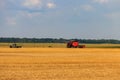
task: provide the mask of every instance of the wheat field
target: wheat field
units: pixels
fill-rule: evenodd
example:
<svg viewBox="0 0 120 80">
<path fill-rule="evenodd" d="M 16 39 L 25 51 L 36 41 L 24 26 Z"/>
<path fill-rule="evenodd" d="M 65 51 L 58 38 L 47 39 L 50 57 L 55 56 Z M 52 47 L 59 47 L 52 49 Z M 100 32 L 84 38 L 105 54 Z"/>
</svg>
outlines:
<svg viewBox="0 0 120 80">
<path fill-rule="evenodd" d="M 113 48 L 115 49 L 109 48 L 106 49 L 102 48 L 86 48 L 82 49 L 76 48 L 78 49 L 72 48 L 29 48 L 12 48 L 14 49 L 6 48 L 0 48 L 0 80 L 119 80 L 120 78 L 120 49 L 118 48 Z"/>
</svg>

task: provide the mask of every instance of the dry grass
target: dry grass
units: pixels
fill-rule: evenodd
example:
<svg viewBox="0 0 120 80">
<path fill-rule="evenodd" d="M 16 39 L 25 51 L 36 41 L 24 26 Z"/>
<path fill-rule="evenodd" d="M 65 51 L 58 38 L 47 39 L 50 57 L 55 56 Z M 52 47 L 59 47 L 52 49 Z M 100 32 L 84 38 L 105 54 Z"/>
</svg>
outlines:
<svg viewBox="0 0 120 80">
<path fill-rule="evenodd" d="M 16 49 L 4 48 L 0 48 L 0 80 L 118 80 L 120 79 L 119 74 L 120 76 L 120 49 L 103 49 L 93 48 L 77 49 L 59 48 L 26 48 Z"/>
</svg>

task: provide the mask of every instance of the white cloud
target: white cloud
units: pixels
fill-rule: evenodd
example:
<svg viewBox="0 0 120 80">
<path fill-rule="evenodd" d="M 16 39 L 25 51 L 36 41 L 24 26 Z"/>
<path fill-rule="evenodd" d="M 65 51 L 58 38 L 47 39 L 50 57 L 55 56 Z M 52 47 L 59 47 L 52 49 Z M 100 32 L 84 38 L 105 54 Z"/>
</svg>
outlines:
<svg viewBox="0 0 120 80">
<path fill-rule="evenodd" d="M 28 8 L 40 8 L 42 4 L 42 1 L 40 0 L 25 0 L 25 2 L 23 2 L 23 6 L 24 6 Z"/>
<path fill-rule="evenodd" d="M 118 2 L 119 4 L 120 0 L 108 0 L 111 2 Z"/>
<path fill-rule="evenodd" d="M 120 3 L 120 0 L 109 0 L 109 4 L 113 6 L 114 6 L 118 5 L 119 7 Z"/>
<path fill-rule="evenodd" d="M 101 4 L 108 3 L 110 1 L 108 0 L 93 0 L 94 2 L 101 3 Z"/>
<path fill-rule="evenodd" d="M 6 1 L 2 0 L 0 0 L 0 10 L 4 10 L 6 7 Z"/>
<path fill-rule="evenodd" d="M 26 18 L 31 18 L 39 16 L 41 16 L 41 13 L 37 12 L 33 13 L 31 13 L 24 11 L 25 12 L 21 11 L 23 12 L 19 12 L 19 16 L 28 17 Z"/>
<path fill-rule="evenodd" d="M 6 18 L 6 21 L 8 25 L 16 25 L 17 23 L 15 18 Z"/>
<path fill-rule="evenodd" d="M 56 5 L 54 3 L 48 2 L 47 5 L 48 8 L 55 8 Z"/>
<path fill-rule="evenodd" d="M 120 12 L 115 12 L 107 14 L 105 16 L 112 19 L 118 19 L 119 18 L 120 20 Z"/>
<path fill-rule="evenodd" d="M 48 8 L 50 9 L 51 8 L 55 8 L 56 4 L 52 1 L 54 0 L 49 1 L 51 0 L 25 0 L 22 5 L 23 6 L 29 9 L 35 9 L 36 10 Z"/>
<path fill-rule="evenodd" d="M 1 8 L 4 4 L 4 1 L 2 0 L 0 2 L 0 6 Z"/>
<path fill-rule="evenodd" d="M 82 5 L 81 8 L 86 11 L 91 11 L 95 9 L 90 5 Z"/>
</svg>

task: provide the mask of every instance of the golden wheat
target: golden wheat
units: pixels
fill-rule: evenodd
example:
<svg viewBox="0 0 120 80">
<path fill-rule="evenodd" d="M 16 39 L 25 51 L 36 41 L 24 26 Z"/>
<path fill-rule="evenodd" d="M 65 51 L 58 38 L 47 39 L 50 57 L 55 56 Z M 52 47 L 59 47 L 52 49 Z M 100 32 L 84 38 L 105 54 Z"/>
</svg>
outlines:
<svg viewBox="0 0 120 80">
<path fill-rule="evenodd" d="M 120 76 L 120 49 L 107 49 L 101 48 L 103 49 L 93 48 L 86 48 L 82 49 L 76 48 L 78 49 L 59 48 L 16 48 L 11 49 L 9 48 L 0 48 L 0 80 L 118 80 L 120 79 L 119 74 Z"/>
</svg>

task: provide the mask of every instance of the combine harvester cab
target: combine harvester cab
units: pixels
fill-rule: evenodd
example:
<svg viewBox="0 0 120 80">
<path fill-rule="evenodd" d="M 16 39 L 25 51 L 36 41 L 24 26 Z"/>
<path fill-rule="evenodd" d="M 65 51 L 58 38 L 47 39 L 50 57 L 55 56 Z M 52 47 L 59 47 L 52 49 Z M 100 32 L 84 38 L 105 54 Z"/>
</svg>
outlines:
<svg viewBox="0 0 120 80">
<path fill-rule="evenodd" d="M 67 44 L 67 48 L 85 48 L 85 45 L 79 45 L 79 42 L 76 40 L 72 41 L 69 41 Z"/>
</svg>

